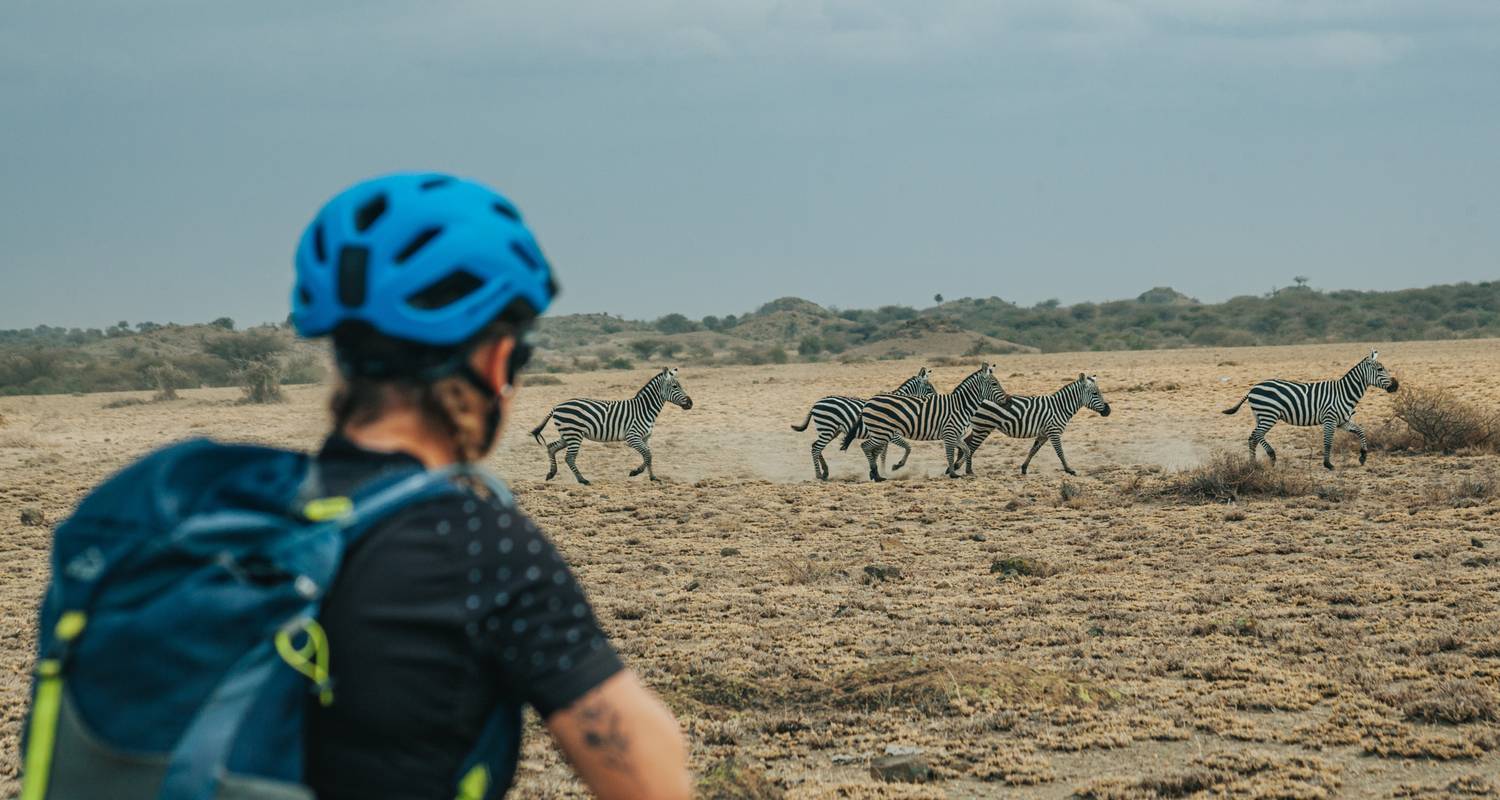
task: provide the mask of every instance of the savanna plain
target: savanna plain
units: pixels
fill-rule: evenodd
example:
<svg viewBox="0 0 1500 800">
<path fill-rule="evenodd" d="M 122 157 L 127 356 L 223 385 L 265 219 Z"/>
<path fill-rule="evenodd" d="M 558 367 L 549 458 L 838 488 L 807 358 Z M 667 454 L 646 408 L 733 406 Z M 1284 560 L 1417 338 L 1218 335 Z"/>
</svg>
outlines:
<svg viewBox="0 0 1500 800">
<path fill-rule="evenodd" d="M 1320 468 L 1320 432 L 1278 425 L 1269 436 L 1281 455 L 1273 496 L 1192 495 L 1180 489 L 1220 451 L 1243 460 L 1251 414 L 1221 415 L 1258 378 L 1337 378 L 1372 347 L 1345 345 L 996 356 L 997 375 L 1010 393 L 1049 393 L 1084 371 L 1096 375 L 1112 416 L 1081 410 L 1063 438 L 1075 478 L 1044 448 L 1024 478 L 1017 469 L 1030 443 L 993 437 L 975 457 L 976 478 L 943 478 L 941 444 L 917 442 L 910 464 L 884 485 L 867 482 L 863 454 L 829 447 L 833 481 L 814 482 L 807 434 L 791 431 L 818 396 L 886 391 L 927 364 L 944 392 L 974 368 L 980 358 L 688 369 L 680 374 L 694 409 L 665 408 L 652 438 L 659 484 L 625 476 L 639 458 L 622 445 L 585 444 L 578 464 L 595 485 L 577 486 L 567 472 L 545 483 L 546 452 L 526 435 L 552 404 L 570 397 L 627 397 L 650 376 L 643 370 L 572 373 L 522 391 L 493 468 L 511 480 L 521 505 L 550 532 L 589 590 L 599 617 L 627 659 L 675 710 L 685 727 L 707 797 L 1464 797 L 1500 796 L 1500 457 L 1490 453 L 1417 454 L 1379 448 L 1394 398 L 1372 389 L 1356 413 L 1378 444 L 1363 468 L 1348 441 L 1336 447 L 1334 473 Z M 153 447 L 191 435 L 313 449 L 325 430 L 324 386 L 293 387 L 282 405 L 239 405 L 237 389 L 188 390 L 177 401 L 119 405 L 148 393 L 0 398 L 0 797 L 15 793 L 38 599 L 47 577 L 51 529 L 96 482 Z M 1496 341 L 1386 344 L 1380 356 L 1406 387 L 1443 386 L 1480 408 L 1500 407 Z M 573 797 L 584 793 L 540 731 L 532 732 L 516 797 Z M 871 767 L 892 755 L 912 783 L 884 781 Z"/>
</svg>

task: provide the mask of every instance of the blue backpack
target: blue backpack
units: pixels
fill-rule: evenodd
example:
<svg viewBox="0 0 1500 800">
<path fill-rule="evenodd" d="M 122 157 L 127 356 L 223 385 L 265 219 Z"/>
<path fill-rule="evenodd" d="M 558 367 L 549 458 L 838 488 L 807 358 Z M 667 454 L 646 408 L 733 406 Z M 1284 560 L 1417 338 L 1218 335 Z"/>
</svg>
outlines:
<svg viewBox="0 0 1500 800">
<path fill-rule="evenodd" d="M 467 492 L 462 481 L 479 481 L 505 504 L 512 500 L 502 482 L 475 467 L 463 465 L 428 471 L 416 468 L 384 474 L 345 497 L 323 497 L 315 461 L 305 454 L 196 439 L 164 448 L 126 468 L 93 491 L 55 532 L 51 582 L 43 603 L 31 710 L 24 749 L 22 800 L 101 798 L 121 800 L 308 800 L 314 796 L 303 784 L 303 716 L 310 694 L 325 705 L 333 703 L 326 638 L 316 619 L 346 551 L 375 522 L 412 503 Z M 518 707 L 498 708 L 477 745 L 453 779 L 459 800 L 482 800 L 503 794 L 514 771 Z"/>
</svg>

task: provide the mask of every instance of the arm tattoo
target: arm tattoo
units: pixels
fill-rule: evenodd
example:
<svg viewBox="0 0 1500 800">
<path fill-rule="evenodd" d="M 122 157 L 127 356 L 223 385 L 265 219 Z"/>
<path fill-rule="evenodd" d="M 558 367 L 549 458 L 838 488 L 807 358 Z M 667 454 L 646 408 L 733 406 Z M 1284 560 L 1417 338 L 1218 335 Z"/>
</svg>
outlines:
<svg viewBox="0 0 1500 800">
<path fill-rule="evenodd" d="M 584 744 L 591 751 L 597 754 L 605 765 L 612 769 L 628 773 L 633 770 L 629 754 L 629 741 L 623 730 L 621 714 L 602 699 L 582 704 L 578 711 Z"/>
</svg>

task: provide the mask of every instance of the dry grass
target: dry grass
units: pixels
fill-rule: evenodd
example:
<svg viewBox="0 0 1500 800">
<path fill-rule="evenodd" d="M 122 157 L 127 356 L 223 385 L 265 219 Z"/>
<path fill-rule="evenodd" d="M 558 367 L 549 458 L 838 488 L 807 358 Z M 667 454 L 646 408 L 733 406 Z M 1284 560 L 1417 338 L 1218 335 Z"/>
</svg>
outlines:
<svg viewBox="0 0 1500 800">
<path fill-rule="evenodd" d="M 1288 467 L 1274 467 L 1264 460 L 1251 461 L 1242 454 L 1219 452 L 1203 465 L 1178 472 L 1169 478 L 1163 490 L 1163 494 L 1196 502 L 1228 503 L 1251 498 L 1288 498 L 1306 496 L 1316 491 L 1313 481 L 1305 472 Z"/>
</svg>

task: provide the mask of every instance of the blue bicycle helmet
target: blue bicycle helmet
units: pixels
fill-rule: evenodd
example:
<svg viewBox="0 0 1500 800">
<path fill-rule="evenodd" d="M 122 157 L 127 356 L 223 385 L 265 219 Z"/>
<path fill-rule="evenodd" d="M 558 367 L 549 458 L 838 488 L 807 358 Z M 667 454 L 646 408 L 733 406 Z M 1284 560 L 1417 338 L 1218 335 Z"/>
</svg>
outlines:
<svg viewBox="0 0 1500 800">
<path fill-rule="evenodd" d="M 310 338 L 330 335 L 343 323 L 362 322 L 389 338 L 442 349 L 461 345 L 522 300 L 533 317 L 545 311 L 558 291 L 550 267 L 512 203 L 482 184 L 442 174 L 416 173 L 385 176 L 358 183 L 327 202 L 304 232 L 296 254 L 296 284 L 292 293 L 292 321 L 299 334 Z"/>
</svg>

